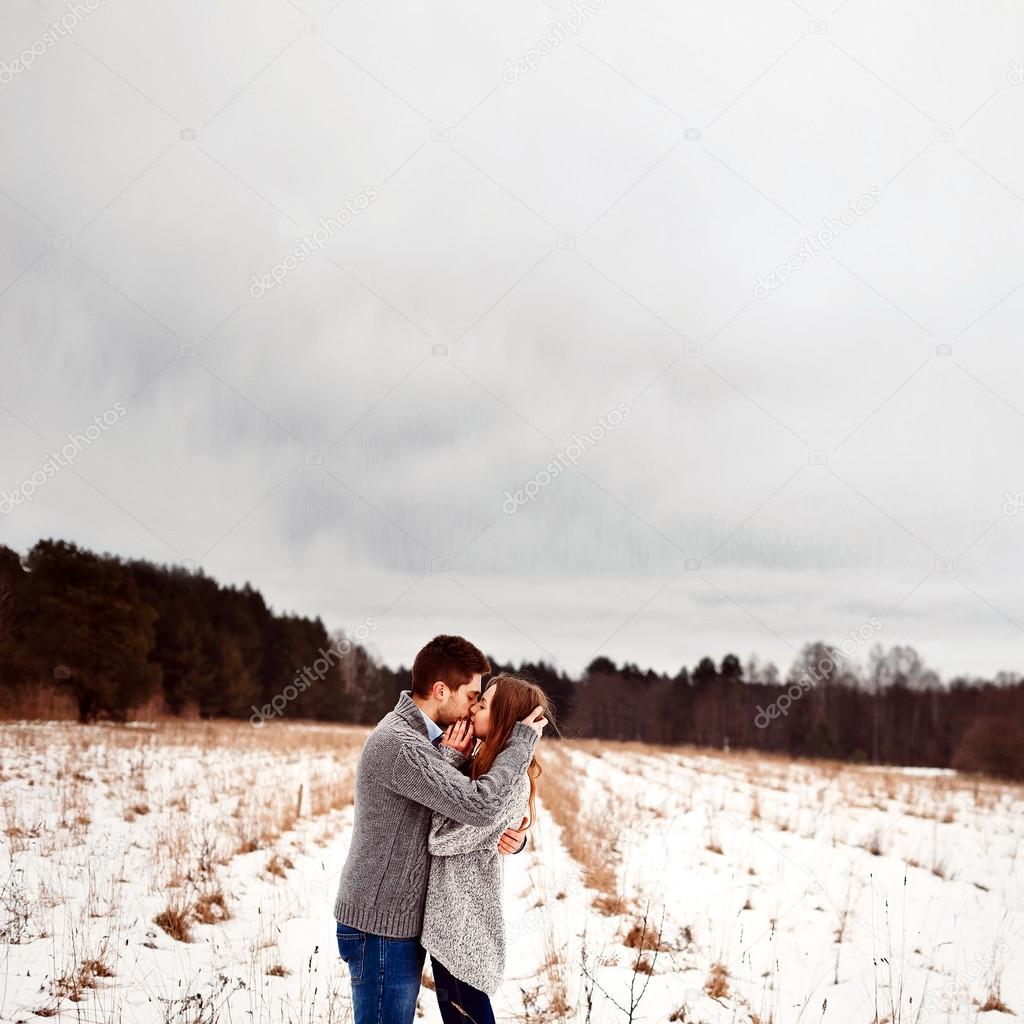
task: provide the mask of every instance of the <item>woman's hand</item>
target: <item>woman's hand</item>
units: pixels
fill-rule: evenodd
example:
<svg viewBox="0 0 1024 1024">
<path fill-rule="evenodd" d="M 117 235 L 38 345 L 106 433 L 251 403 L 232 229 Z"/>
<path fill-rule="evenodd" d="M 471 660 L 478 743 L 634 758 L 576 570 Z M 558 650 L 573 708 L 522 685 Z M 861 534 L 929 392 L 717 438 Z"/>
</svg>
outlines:
<svg viewBox="0 0 1024 1024">
<path fill-rule="evenodd" d="M 449 747 L 466 756 L 470 756 L 475 740 L 472 723 L 465 719 L 461 719 L 447 728 L 439 745 Z"/>
<path fill-rule="evenodd" d="M 549 722 L 544 716 L 542 706 L 538 705 L 526 718 L 522 720 L 522 724 L 530 726 L 536 733 L 539 739 L 542 735 L 544 726 Z"/>
</svg>

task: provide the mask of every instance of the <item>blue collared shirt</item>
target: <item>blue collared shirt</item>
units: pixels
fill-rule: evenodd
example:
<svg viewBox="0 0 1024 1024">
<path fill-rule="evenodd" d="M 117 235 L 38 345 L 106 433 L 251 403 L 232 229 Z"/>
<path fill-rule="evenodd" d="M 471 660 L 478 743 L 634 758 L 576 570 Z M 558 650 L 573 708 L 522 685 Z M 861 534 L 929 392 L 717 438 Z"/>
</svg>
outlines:
<svg viewBox="0 0 1024 1024">
<path fill-rule="evenodd" d="M 428 716 L 419 708 L 420 712 L 424 719 L 426 725 L 428 737 L 432 744 L 436 745 L 435 740 L 439 737 L 443 735 L 443 730 Z"/>
</svg>

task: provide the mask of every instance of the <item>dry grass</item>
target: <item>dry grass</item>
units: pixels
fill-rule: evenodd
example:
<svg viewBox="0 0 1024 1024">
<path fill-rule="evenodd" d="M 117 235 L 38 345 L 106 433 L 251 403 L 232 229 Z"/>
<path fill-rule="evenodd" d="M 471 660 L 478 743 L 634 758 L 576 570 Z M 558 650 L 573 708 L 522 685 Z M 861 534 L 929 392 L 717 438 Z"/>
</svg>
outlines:
<svg viewBox="0 0 1024 1024">
<path fill-rule="evenodd" d="M 0 824 L 13 854 L 30 850 L 45 857 L 64 847 L 81 845 L 89 839 L 95 803 L 101 798 L 119 803 L 117 814 L 130 824 L 145 816 L 154 819 L 152 852 L 154 893 L 211 877 L 210 864 L 226 864 L 233 856 L 260 851 L 297 826 L 299 819 L 323 815 L 352 804 L 355 763 L 366 729 L 293 723 L 255 729 L 246 722 L 194 722 L 164 719 L 144 728 L 109 725 L 82 727 L 68 723 L 24 724 L 4 727 L 4 749 L 15 763 L 46 763 L 53 800 L 43 801 L 40 786 L 39 819 L 51 817 L 47 809 L 55 807 L 58 824 L 44 828 L 31 809 L 5 793 L 0 809 Z M 303 759 L 314 764 L 290 790 L 287 784 L 267 787 L 265 769 L 268 761 L 298 765 Z M 204 819 L 219 818 L 216 824 L 208 823 L 211 836 L 201 834 L 193 810 L 198 805 Z M 203 850 L 206 864 L 196 860 Z"/>
<path fill-rule="evenodd" d="M 191 908 L 191 917 L 198 923 L 211 925 L 220 923 L 231 918 L 224 896 L 220 891 L 204 893 L 196 898 Z"/>
<path fill-rule="evenodd" d="M 40 683 L 30 687 L 25 687 L 19 691 L 15 700 L 13 694 L 0 704 L 0 720 L 9 721 L 59 721 L 76 721 L 78 716 L 77 705 L 69 692 L 51 684 Z"/>
<path fill-rule="evenodd" d="M 654 974 L 654 967 L 652 961 L 648 959 L 645 955 L 641 955 L 634 965 L 634 971 L 648 976 Z"/>
<path fill-rule="evenodd" d="M 265 871 L 270 875 L 281 878 L 285 878 L 287 870 L 294 869 L 294 864 L 291 859 L 275 851 L 271 856 L 266 864 Z"/>
<path fill-rule="evenodd" d="M 532 1022 L 549 1021 L 553 1022 L 565 1020 L 569 1012 L 569 967 L 563 942 L 556 937 L 554 923 L 547 908 L 548 902 L 544 897 L 548 889 L 538 873 L 539 863 L 535 860 L 530 862 L 529 873 L 531 890 L 538 899 L 531 914 L 536 913 L 536 928 L 540 931 L 543 959 L 531 985 L 520 987 L 524 1011 L 515 1019 Z"/>
<path fill-rule="evenodd" d="M 104 959 L 85 959 L 73 970 L 54 979 L 50 986 L 51 1002 L 35 1010 L 35 1016 L 46 1017 L 56 1016 L 59 1012 L 61 1000 L 67 999 L 76 1003 L 82 1001 L 87 990 L 97 988 L 97 979 L 113 977 L 114 973 Z"/>
<path fill-rule="evenodd" d="M 881 830 L 877 829 L 872 832 L 867 842 L 863 843 L 863 848 L 869 852 L 874 856 L 882 856 L 882 839 Z"/>
<path fill-rule="evenodd" d="M 560 747 L 545 752 L 547 768 L 543 777 L 543 798 L 545 808 L 561 828 L 563 845 L 582 870 L 584 884 L 597 892 L 593 905 L 603 914 L 611 916 L 621 913 L 625 908 L 625 898 L 619 893 L 618 868 L 618 836 L 609 832 L 608 822 L 616 817 L 606 806 L 599 815 L 582 809 L 576 775 L 567 751 Z M 595 836 L 601 836 L 601 842 L 594 842 Z"/>
<path fill-rule="evenodd" d="M 192 941 L 192 924 L 215 925 L 230 919 L 231 915 L 224 896 L 219 890 L 201 894 L 189 903 L 178 897 L 170 903 L 154 919 L 154 923 L 175 940 L 187 943 Z"/>
<path fill-rule="evenodd" d="M 623 939 L 623 945 L 630 948 L 651 952 L 666 952 L 671 951 L 672 947 L 664 941 L 662 934 L 651 925 L 635 921 L 626 933 Z"/>
<path fill-rule="evenodd" d="M 976 810 L 992 810 L 1003 799 L 1024 800 L 1024 784 L 984 776 L 951 773 L 925 776 L 908 775 L 899 769 L 887 769 L 819 758 L 794 759 L 791 755 L 766 751 L 737 749 L 726 752 L 687 744 L 676 746 L 627 741 L 575 739 L 571 746 L 594 756 L 610 754 L 668 757 L 677 762 L 705 762 L 714 766 L 714 774 L 758 781 L 760 790 L 789 791 L 794 780 L 823 782 L 826 792 L 854 790 L 867 794 L 873 801 L 895 800 L 920 807 L 923 802 L 930 803 L 930 812 L 922 816 L 943 820 L 950 797 L 968 797 Z M 924 793 L 932 798 L 924 802 Z"/>
<path fill-rule="evenodd" d="M 984 1004 L 980 1006 L 980 1012 L 993 1011 L 998 1011 L 1006 1013 L 1012 1013 L 1009 1007 L 997 996 L 989 995 Z"/>
<path fill-rule="evenodd" d="M 144 802 L 137 802 L 126 807 L 123 814 L 124 820 L 130 823 L 136 820 L 137 817 L 150 814 L 150 808 L 148 804 Z"/>
<path fill-rule="evenodd" d="M 136 859 L 151 859 L 152 901 L 142 920 L 167 903 L 155 920 L 166 933 L 184 943 L 229 916 L 217 875 L 235 856 L 257 853 L 251 874 L 283 878 L 308 845 L 336 839 L 337 820 L 325 816 L 351 804 L 355 761 L 367 730 L 292 723 L 271 724 L 257 731 L 244 722 L 156 722 L 149 729 L 118 726 L 4 726 L 0 781 L 21 780 L 2 791 L 0 826 L 12 851 L 59 852 L 88 840 L 95 845 L 101 821 L 122 817 L 136 823 L 116 831 L 147 850 Z M 908 861 L 943 877 L 963 871 L 954 843 L 979 813 L 1006 812 L 1005 801 L 1021 800 L 1022 788 L 977 778 L 914 775 L 827 762 L 807 762 L 761 754 L 587 741 L 555 744 L 545 750 L 541 797 L 600 912 L 624 918 L 600 922 L 621 970 L 625 945 L 641 984 L 654 972 L 656 954 L 670 946 L 637 923 L 633 903 L 640 889 L 619 831 L 631 839 L 639 816 L 655 817 L 664 793 L 674 791 L 673 815 L 707 806 L 706 834 L 698 818 L 694 829 L 695 861 L 712 862 L 702 849 L 739 856 L 728 817 L 744 818 L 759 832 L 788 828 L 792 834 L 871 850 L 877 857 L 892 856 L 902 845 Z M 564 948 L 547 935 L 529 1020 L 564 1020 L 573 1017 L 572 967 Z M 739 976 L 728 978 L 728 937 L 706 936 L 696 927 L 698 943 L 686 928 L 687 959 L 713 964 L 704 987 L 716 1000 L 747 989 Z M 939 838 L 933 851 L 907 848 L 897 829 L 873 832 L 880 810 L 886 814 L 915 812 Z M 102 957 L 68 957 L 57 999 L 79 997 L 105 975 L 93 965 Z M 105 916 L 104 895 L 126 872 L 114 862 L 107 877 L 90 880 L 85 916 Z M 253 977 L 288 975 L 277 950 L 261 953 Z M 586 778 L 588 761 L 581 752 L 630 777 L 617 786 L 613 775 Z M 977 996 L 984 1009 L 1006 1009 L 992 986 Z M 17 886 L 0 881 L 0 901 L 18 902 Z M 43 933 L 37 922 L 25 921 L 17 926 L 33 940 Z M 706 786 L 687 787 L 686 776 L 704 773 Z M 32 779 L 31 800 L 10 797 Z M 865 809 L 843 817 L 831 813 L 838 807 Z M 667 969 L 657 968 L 655 987 L 666 980 Z M 119 976 L 125 974 L 126 962 L 113 960 Z M 117 851 L 94 862 L 116 861 Z M 45 779 L 32 766 L 45 765 Z"/>
<path fill-rule="evenodd" d="M 35 936 L 32 929 L 32 922 L 35 905 L 25 885 L 21 869 L 16 869 L 11 871 L 0 887 L 0 942 L 15 945 L 32 940 Z"/>
<path fill-rule="evenodd" d="M 707 819 L 696 846 L 721 857 L 731 844 L 734 823 L 740 818 L 757 832 L 777 830 L 834 847 L 860 847 L 877 858 L 911 857 L 916 836 L 891 826 L 908 808 L 935 825 L 936 845 L 931 861 L 933 872 L 950 877 L 945 858 L 955 856 L 958 830 L 989 806 L 1005 810 L 1005 802 L 1021 801 L 1024 789 L 1003 782 L 869 768 L 832 762 L 806 762 L 748 752 L 685 751 L 636 743 L 569 741 L 546 753 L 547 770 L 541 784 L 544 807 L 560 826 L 563 846 L 580 867 L 584 883 L 597 893 L 592 906 L 603 914 L 623 915 L 638 893 L 623 893 L 628 867 L 618 857 L 614 834 L 608 839 L 608 822 L 631 829 L 645 816 L 657 825 L 654 810 L 665 796 L 676 815 L 695 812 L 702 805 Z M 707 997 L 717 1000 L 740 997 L 732 991 L 739 983 L 728 976 L 728 950 L 720 947 L 708 957 L 712 964 L 703 987 Z M 653 954 L 630 917 L 622 923 L 623 944 L 639 950 L 633 974 L 647 976 Z M 839 969 L 848 908 L 838 919 L 835 973 Z M 759 1019 L 769 1020 L 775 977 L 766 986 Z M 741 910 L 756 913 L 751 896 L 740 893 Z M 600 759 L 603 771 L 588 772 L 589 757 Z M 997 993 L 988 997 L 993 1009 L 1002 1003 Z M 597 835 L 606 836 L 604 845 L 592 842 Z M 596 976 L 586 975 L 599 991 Z"/>
<path fill-rule="evenodd" d="M 703 990 L 713 999 L 725 998 L 729 995 L 728 976 L 726 967 L 720 962 L 716 962 L 711 968 Z"/>
<path fill-rule="evenodd" d="M 351 806 L 356 760 L 368 729 L 287 721 L 256 730 L 246 722 L 156 721 L 143 725 L 24 722 L 0 725 L 0 834 L 8 860 L 0 874 L 0 940 L 11 949 L 44 938 L 51 939 L 58 963 L 37 1014 L 53 1017 L 81 999 L 90 1019 L 121 1019 L 124 998 L 143 959 L 169 944 L 197 942 L 209 928 L 221 929 L 234 912 L 244 913 L 245 896 L 237 909 L 226 899 L 222 871 L 241 850 L 259 851 L 257 864 L 238 866 L 258 886 L 289 871 L 310 843 L 336 840 L 339 808 Z M 178 987 L 163 1001 L 166 1024 L 208 1024 L 234 991 L 235 974 L 226 990 L 209 993 Z M 258 993 L 258 978 L 279 994 L 260 999 L 294 998 L 282 957 L 261 951 L 245 986 Z M 269 933 L 280 934 L 280 914 L 292 916 L 306 900 L 288 890 L 280 892 L 261 918 Z M 335 1022 L 343 1018 L 345 1005 L 333 984 L 310 985 L 303 979 L 299 999 L 328 999 Z M 102 995 L 89 994 L 110 971 L 126 981 Z M 95 941 L 110 935 L 110 960 L 96 953 Z M 265 1019 L 283 1019 L 274 1011 Z"/>
<path fill-rule="evenodd" d="M 154 918 L 154 923 L 158 925 L 164 932 L 177 941 L 187 943 L 192 941 L 190 922 L 191 916 L 190 908 L 177 903 L 170 904 Z"/>
<path fill-rule="evenodd" d="M 994 976 L 990 977 L 985 1002 L 979 1006 L 979 1012 L 997 1011 L 1009 1014 L 1013 1012 L 1005 1003 L 1002 999 L 1001 994 L 1001 970 L 995 971 Z"/>
<path fill-rule="evenodd" d="M 752 821 L 759 821 L 761 818 L 761 808 L 758 790 L 754 790 L 751 797 L 751 805 L 749 813 L 749 816 Z"/>
</svg>

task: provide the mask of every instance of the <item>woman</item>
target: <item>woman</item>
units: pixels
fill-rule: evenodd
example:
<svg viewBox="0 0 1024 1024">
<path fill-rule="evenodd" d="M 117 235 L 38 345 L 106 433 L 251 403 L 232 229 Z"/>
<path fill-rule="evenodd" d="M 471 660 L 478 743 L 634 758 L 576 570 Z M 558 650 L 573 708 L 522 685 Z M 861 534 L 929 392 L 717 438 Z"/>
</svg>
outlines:
<svg viewBox="0 0 1024 1024">
<path fill-rule="evenodd" d="M 535 820 L 535 801 L 541 768 L 535 755 L 524 773 L 513 782 L 500 816 L 489 826 L 462 825 L 434 811 L 428 844 L 431 860 L 421 942 L 430 955 L 438 1004 L 444 1024 L 495 1024 L 489 996 L 498 990 L 504 972 L 505 932 L 502 910 L 503 860 L 496 847 L 505 828 L 531 828 Z M 513 726 L 540 704 L 545 719 L 554 723 L 550 702 L 540 686 L 504 672 L 493 679 L 470 710 L 472 736 L 462 722 L 448 728 L 439 747 L 444 756 L 475 779 L 486 774 L 512 732 Z M 483 741 L 468 764 L 463 764 L 476 739 Z"/>
</svg>

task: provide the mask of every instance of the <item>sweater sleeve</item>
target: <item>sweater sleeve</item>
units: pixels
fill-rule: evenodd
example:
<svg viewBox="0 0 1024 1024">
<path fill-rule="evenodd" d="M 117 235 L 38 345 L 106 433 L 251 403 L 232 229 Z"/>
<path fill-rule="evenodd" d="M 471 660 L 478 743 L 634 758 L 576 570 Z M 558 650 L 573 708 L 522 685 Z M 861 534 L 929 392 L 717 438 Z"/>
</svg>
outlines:
<svg viewBox="0 0 1024 1024">
<path fill-rule="evenodd" d="M 494 824 L 501 814 L 510 788 L 518 775 L 525 772 L 538 738 L 532 727 L 517 722 L 514 726 L 509 741 L 496 758 L 489 772 L 475 780 L 471 780 L 437 754 L 427 739 L 415 733 L 403 738 L 391 753 L 394 759 L 386 786 L 392 791 L 441 813 L 462 824 L 484 826 Z"/>
<path fill-rule="evenodd" d="M 491 825 L 481 826 L 459 823 L 436 811 L 432 816 L 431 828 L 428 839 L 428 852 L 434 856 L 452 856 L 477 851 L 496 851 L 497 844 L 503 832 L 511 825 L 520 825 L 523 816 L 511 813 L 528 797 L 529 783 L 525 774 L 514 782 L 512 791 L 507 797 L 498 819 Z M 524 792 L 523 785 L 524 781 L 527 787 Z"/>
<path fill-rule="evenodd" d="M 436 748 L 442 759 L 447 763 L 452 765 L 461 771 L 470 758 L 462 754 L 454 749 L 443 744 L 439 744 Z"/>
</svg>

